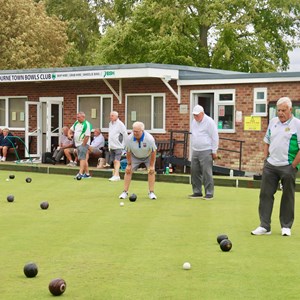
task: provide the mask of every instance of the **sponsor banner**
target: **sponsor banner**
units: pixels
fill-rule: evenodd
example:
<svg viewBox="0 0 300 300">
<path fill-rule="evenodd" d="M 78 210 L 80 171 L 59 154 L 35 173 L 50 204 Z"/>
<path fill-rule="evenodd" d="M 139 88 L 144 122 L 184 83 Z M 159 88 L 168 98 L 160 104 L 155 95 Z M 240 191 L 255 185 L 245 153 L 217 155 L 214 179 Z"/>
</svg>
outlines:
<svg viewBox="0 0 300 300">
<path fill-rule="evenodd" d="M 64 72 L 42 73 L 15 74 L 6 74 L 0 75 L 0 82 L 20 82 L 41 81 L 51 81 L 72 80 L 93 79 L 116 78 L 116 72 L 111 70 L 105 71 L 90 70 L 92 71 Z"/>
</svg>

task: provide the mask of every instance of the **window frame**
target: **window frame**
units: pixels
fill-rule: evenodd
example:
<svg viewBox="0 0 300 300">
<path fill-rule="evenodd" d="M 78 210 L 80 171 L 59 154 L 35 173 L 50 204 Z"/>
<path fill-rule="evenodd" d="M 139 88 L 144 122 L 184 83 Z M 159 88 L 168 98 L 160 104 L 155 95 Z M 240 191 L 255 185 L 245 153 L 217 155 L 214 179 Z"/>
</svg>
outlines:
<svg viewBox="0 0 300 300">
<path fill-rule="evenodd" d="M 219 134 L 220 133 L 235 133 L 236 131 L 235 121 L 236 117 L 235 115 L 236 111 L 236 90 L 234 89 L 222 89 L 220 90 L 211 90 L 214 94 L 214 120 L 217 126 Z M 219 106 L 233 106 L 233 113 L 232 128 L 228 129 L 223 129 L 225 128 L 220 129 L 218 128 L 219 116 Z M 219 100 L 221 94 L 231 94 L 232 96 L 232 100 Z"/>
<path fill-rule="evenodd" d="M 258 88 L 254 88 L 253 91 L 253 116 L 260 116 L 264 117 L 268 116 L 268 106 L 267 95 L 268 89 L 265 87 L 260 87 Z M 265 106 L 265 112 L 257 112 L 256 109 L 256 105 L 259 104 L 264 104 Z M 263 98 L 265 99 L 257 99 L 257 94 L 260 92 L 264 92 L 265 97 Z"/>
<path fill-rule="evenodd" d="M 24 104 L 24 109 L 23 111 L 25 115 L 25 111 L 26 103 L 28 100 L 28 96 L 0 96 L 0 99 L 5 101 L 5 123 L 0 125 L 3 128 L 9 128 L 9 130 L 16 131 L 25 131 L 25 118 L 24 121 L 24 126 L 22 127 L 11 127 L 9 126 L 11 118 L 9 108 L 9 100 L 12 99 L 25 99 Z M 25 117 L 26 119 L 26 116 Z"/>
<path fill-rule="evenodd" d="M 113 95 L 111 94 L 79 94 L 81 95 L 77 95 L 77 112 L 79 112 L 79 108 L 80 98 L 92 98 L 99 97 L 99 101 L 97 109 L 98 108 L 99 108 L 100 124 L 99 122 L 98 126 L 101 130 L 101 132 L 106 133 L 109 131 L 109 123 L 107 123 L 106 127 L 102 126 L 102 119 L 103 103 L 103 99 L 106 98 L 110 98 L 110 113 L 113 109 Z M 93 130 L 91 131 L 94 131 L 94 127 Z M 86 111 L 85 113 L 87 113 Z M 88 118 L 87 119 L 88 121 Z"/>
<path fill-rule="evenodd" d="M 150 114 L 151 120 L 151 129 L 145 129 L 147 132 L 155 134 L 158 133 L 166 133 L 166 128 L 165 130 L 166 122 L 166 94 L 164 93 L 131 93 L 125 95 L 125 125 L 127 129 L 131 132 L 133 128 L 128 128 L 128 122 L 127 118 L 128 108 L 128 97 L 132 97 L 137 96 L 137 97 L 144 96 L 150 96 L 151 98 L 151 110 Z M 163 111 L 162 116 L 163 120 L 162 121 L 163 125 L 162 128 L 156 129 L 154 127 L 154 103 L 155 97 L 162 97 L 163 103 Z M 143 120 L 136 120 L 139 121 L 143 122 Z"/>
</svg>

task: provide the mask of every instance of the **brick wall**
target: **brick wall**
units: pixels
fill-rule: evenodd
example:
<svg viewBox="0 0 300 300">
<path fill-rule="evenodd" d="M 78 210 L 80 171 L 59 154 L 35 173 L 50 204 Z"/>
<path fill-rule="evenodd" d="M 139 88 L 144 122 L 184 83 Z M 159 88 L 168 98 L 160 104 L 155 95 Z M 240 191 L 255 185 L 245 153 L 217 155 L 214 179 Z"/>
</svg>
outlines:
<svg viewBox="0 0 300 300">
<path fill-rule="evenodd" d="M 27 96 L 29 101 L 38 101 L 40 97 L 64 97 L 64 125 L 72 125 L 76 118 L 77 104 L 77 95 L 100 94 L 113 94 L 102 80 L 91 80 L 89 81 L 44 82 L 40 83 L 1 83 L 0 96 Z M 125 95 L 129 93 L 166 93 L 166 134 L 156 134 L 155 139 L 165 140 L 169 138 L 169 130 L 189 130 L 190 114 L 180 114 L 178 101 L 174 96 L 167 88 L 160 79 L 122 79 L 122 85 L 123 89 L 122 94 L 122 103 L 120 104 L 117 98 L 113 96 L 113 109 L 119 112 L 121 121 L 125 119 Z M 193 86 L 181 87 L 181 104 L 185 104 L 190 108 L 190 90 L 197 90 L 236 89 L 236 110 L 242 111 L 243 117 L 252 115 L 253 106 L 253 88 L 258 87 L 264 87 L 268 88 L 268 102 L 275 102 L 279 98 L 283 96 L 288 96 L 294 100 L 300 100 L 300 84 L 291 82 L 284 83 L 250 84 Z M 262 168 L 263 138 L 268 122 L 268 117 L 262 117 L 262 131 L 244 131 L 243 123 L 236 123 L 236 133 L 232 134 L 220 134 L 220 137 L 243 140 L 242 170 L 253 171 L 259 172 Z M 218 161 L 218 165 L 222 165 L 232 168 L 238 168 L 239 164 L 239 155 L 235 153 L 229 153 L 225 151 L 220 151 L 222 159 Z M 108 80 L 117 92 L 119 88 L 119 81 L 112 80 Z M 229 147 L 222 139 L 219 144 L 221 148 Z M 177 91 L 176 82 L 171 80 L 170 85 Z M 179 146 L 176 153 L 180 157 L 183 149 Z M 234 149 L 240 146 L 234 144 Z"/>
</svg>

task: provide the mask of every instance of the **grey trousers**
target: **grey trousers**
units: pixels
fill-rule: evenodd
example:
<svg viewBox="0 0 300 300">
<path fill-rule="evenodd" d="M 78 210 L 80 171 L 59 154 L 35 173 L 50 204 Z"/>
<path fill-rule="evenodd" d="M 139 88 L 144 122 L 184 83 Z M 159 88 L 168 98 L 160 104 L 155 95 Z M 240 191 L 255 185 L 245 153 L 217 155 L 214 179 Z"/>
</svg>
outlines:
<svg viewBox="0 0 300 300">
<path fill-rule="evenodd" d="M 205 195 L 214 195 L 214 188 L 213 173 L 212 169 L 213 165 L 212 152 L 210 149 L 205 151 L 192 151 L 191 168 L 191 178 L 193 193 L 198 193 L 202 194 L 202 186 L 204 186 Z"/>
<path fill-rule="evenodd" d="M 52 156 L 55 161 L 58 162 L 59 162 L 62 157 L 63 157 L 64 153 L 64 149 L 60 149 L 58 150 L 56 149 L 53 154 Z"/>
<path fill-rule="evenodd" d="M 271 216 L 273 208 L 274 200 L 274 196 L 278 188 L 279 181 L 281 181 L 282 187 L 282 194 L 281 198 L 279 218 L 280 220 L 281 228 L 291 228 L 293 224 L 294 218 L 295 194 L 295 184 L 297 169 L 294 169 L 291 165 L 278 167 L 272 165 L 266 161 L 264 165 L 261 186 L 259 200 L 259 208 L 260 226 L 268 230 L 271 230 Z"/>
</svg>

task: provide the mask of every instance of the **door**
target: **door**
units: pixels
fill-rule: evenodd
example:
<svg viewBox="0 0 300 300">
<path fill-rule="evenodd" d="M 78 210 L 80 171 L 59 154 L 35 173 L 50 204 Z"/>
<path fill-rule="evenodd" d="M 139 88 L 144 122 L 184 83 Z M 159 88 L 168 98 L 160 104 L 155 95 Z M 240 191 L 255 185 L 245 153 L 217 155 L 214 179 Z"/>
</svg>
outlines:
<svg viewBox="0 0 300 300">
<path fill-rule="evenodd" d="M 63 121 L 63 97 L 41 97 L 40 100 L 42 104 L 42 116 L 43 114 L 42 123 L 42 152 L 52 152 L 53 146 L 57 146 L 59 143 L 59 136 L 61 132 Z"/>
<path fill-rule="evenodd" d="M 25 144 L 28 151 L 28 155 L 25 154 L 26 157 L 36 157 L 41 158 L 43 152 L 52 152 L 53 145 L 58 145 L 59 135 L 61 131 L 63 120 L 63 97 L 41 97 L 39 102 L 33 102 L 27 101 L 25 108 L 26 115 L 25 132 Z"/>
<path fill-rule="evenodd" d="M 42 150 L 42 133 L 41 129 L 42 125 L 41 118 L 42 106 L 40 102 L 36 102 L 26 101 L 25 104 L 25 117 L 26 115 L 25 124 L 25 144 L 26 148 L 25 153 L 25 157 L 40 157 Z"/>
</svg>

